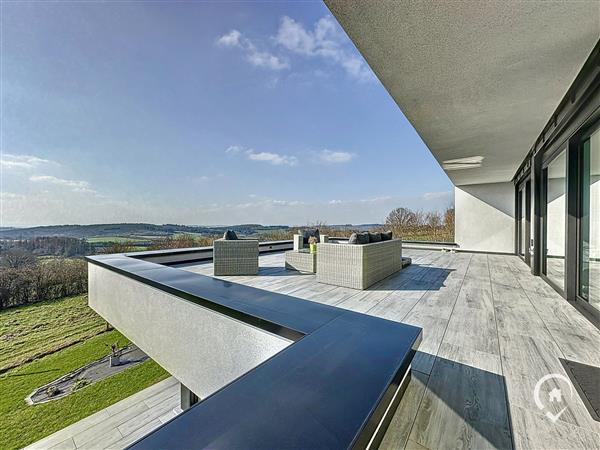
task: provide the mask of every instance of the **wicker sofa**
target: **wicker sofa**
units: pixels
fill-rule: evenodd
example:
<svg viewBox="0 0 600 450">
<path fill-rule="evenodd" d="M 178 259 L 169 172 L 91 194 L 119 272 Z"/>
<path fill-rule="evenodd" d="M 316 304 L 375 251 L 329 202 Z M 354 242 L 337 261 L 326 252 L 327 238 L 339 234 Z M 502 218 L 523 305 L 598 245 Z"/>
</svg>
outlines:
<svg viewBox="0 0 600 450">
<path fill-rule="evenodd" d="M 318 282 L 357 289 L 364 289 L 402 269 L 402 242 L 399 238 L 390 240 L 361 245 L 341 243 L 317 243 L 317 272 L 316 276 Z"/>
<path fill-rule="evenodd" d="M 258 269 L 259 249 L 258 240 L 252 239 L 237 239 L 233 240 L 219 239 L 214 241 L 213 246 L 213 263 L 215 276 L 239 275 L 254 275 L 258 274 Z"/>
</svg>

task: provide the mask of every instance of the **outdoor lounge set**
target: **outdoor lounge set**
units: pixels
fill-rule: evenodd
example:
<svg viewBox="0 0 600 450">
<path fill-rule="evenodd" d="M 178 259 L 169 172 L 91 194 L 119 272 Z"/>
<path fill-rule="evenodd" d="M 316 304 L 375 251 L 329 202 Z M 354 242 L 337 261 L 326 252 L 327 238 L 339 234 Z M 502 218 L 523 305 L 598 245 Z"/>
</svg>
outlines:
<svg viewBox="0 0 600 450">
<path fill-rule="evenodd" d="M 285 269 L 316 274 L 316 282 L 363 290 L 403 268 L 402 239 L 393 239 L 391 232 L 376 233 L 368 232 L 354 234 L 346 241 L 331 241 L 327 235 L 321 235 L 318 230 L 307 230 L 302 233 L 295 234 L 293 250 L 285 252 Z M 227 231 L 222 239 L 214 241 L 213 252 L 214 276 L 241 275 L 258 275 L 259 244 L 257 239 L 239 239 L 233 231 Z"/>
</svg>

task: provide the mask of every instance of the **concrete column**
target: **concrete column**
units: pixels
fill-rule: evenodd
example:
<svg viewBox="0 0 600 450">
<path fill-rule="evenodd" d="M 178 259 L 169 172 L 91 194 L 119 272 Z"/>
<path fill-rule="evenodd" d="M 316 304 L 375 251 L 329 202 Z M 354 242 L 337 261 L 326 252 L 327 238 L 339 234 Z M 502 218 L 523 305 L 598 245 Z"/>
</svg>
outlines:
<svg viewBox="0 0 600 450">
<path fill-rule="evenodd" d="M 186 387 L 184 384 L 180 383 L 180 401 L 181 409 L 184 411 L 188 409 L 199 401 L 199 397 Z"/>
</svg>

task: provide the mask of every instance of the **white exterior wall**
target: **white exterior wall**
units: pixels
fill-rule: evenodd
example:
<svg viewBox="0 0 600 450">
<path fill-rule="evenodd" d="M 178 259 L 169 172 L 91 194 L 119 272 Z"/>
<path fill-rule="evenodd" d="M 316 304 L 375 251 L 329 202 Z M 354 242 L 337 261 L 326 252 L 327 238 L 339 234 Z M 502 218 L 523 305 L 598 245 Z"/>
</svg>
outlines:
<svg viewBox="0 0 600 450">
<path fill-rule="evenodd" d="M 93 264 L 88 264 L 89 278 L 89 306 L 197 395 L 201 398 L 205 398 L 290 345 L 291 341 L 269 333 L 244 323 Z"/>
<path fill-rule="evenodd" d="M 515 213 L 514 209 L 515 195 L 515 188 L 512 182 L 469 185 L 455 188 L 455 240 L 461 250 L 468 250 L 492 252 L 514 253 L 515 247 Z"/>
</svg>

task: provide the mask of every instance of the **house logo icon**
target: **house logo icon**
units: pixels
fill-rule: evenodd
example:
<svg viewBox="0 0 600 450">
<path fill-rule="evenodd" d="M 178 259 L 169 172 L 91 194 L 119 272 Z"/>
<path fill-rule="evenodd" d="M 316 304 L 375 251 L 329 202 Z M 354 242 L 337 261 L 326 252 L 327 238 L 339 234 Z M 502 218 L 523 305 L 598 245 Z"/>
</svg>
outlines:
<svg viewBox="0 0 600 450">
<path fill-rule="evenodd" d="M 552 389 L 548 395 L 549 395 L 549 401 L 552 402 L 562 402 L 562 392 L 559 388 L 555 388 L 553 389 Z"/>
<path fill-rule="evenodd" d="M 559 387 L 555 386 L 550 390 L 544 393 L 547 395 L 542 396 L 542 386 L 543 387 L 548 381 L 555 380 L 554 384 L 560 386 L 565 384 L 568 386 L 569 398 L 573 398 L 573 386 L 570 380 L 565 376 L 561 374 L 550 374 L 541 378 L 536 384 L 534 390 L 534 398 L 536 405 L 540 410 L 545 411 L 545 415 L 553 422 L 557 421 L 567 408 L 566 405 L 556 413 L 549 411 L 549 409 L 555 410 L 557 406 L 553 406 L 564 402 L 563 390 Z M 542 402 L 542 397 L 548 400 Z"/>
</svg>

